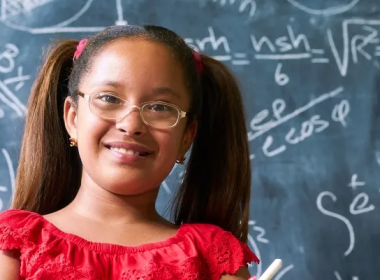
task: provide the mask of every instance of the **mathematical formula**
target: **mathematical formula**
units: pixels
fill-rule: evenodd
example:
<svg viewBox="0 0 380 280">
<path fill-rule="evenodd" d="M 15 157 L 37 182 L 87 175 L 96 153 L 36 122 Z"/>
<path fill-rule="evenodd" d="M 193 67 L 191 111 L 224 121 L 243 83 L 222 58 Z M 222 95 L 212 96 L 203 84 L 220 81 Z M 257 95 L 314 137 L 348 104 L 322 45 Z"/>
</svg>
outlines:
<svg viewBox="0 0 380 280">
<path fill-rule="evenodd" d="M 362 61 L 371 62 L 373 66 L 380 68 L 379 64 L 380 54 L 380 39 L 379 34 L 380 20 L 352 19 L 343 20 L 341 36 L 334 36 L 331 29 L 327 28 L 325 34 L 328 46 L 312 46 L 306 34 L 295 32 L 292 24 L 288 24 L 285 29 L 285 35 L 275 38 L 270 38 L 267 36 L 258 36 L 254 34 L 249 35 L 252 47 L 251 51 L 243 53 L 241 52 L 235 52 L 231 49 L 229 41 L 227 37 L 223 35 L 217 35 L 213 27 L 207 27 L 208 35 L 203 38 L 186 38 L 185 40 L 190 46 L 198 51 L 204 52 L 207 51 L 212 53 L 214 58 L 220 61 L 229 62 L 233 65 L 238 66 L 250 65 L 253 60 L 264 60 L 277 63 L 273 70 L 273 79 L 279 86 L 283 86 L 290 82 L 290 77 L 285 72 L 286 62 L 298 60 L 305 60 L 313 64 L 327 64 L 334 63 L 341 76 L 346 77 L 350 63 L 355 65 Z M 343 42 L 343 47 L 338 50 L 337 43 L 338 40 Z M 322 43 L 325 38 L 321 38 Z"/>
<path fill-rule="evenodd" d="M 337 198 L 335 194 L 331 192 L 327 191 L 323 191 L 318 195 L 317 200 L 317 207 L 324 215 L 332 217 L 344 223 L 348 229 L 349 239 L 349 244 L 347 249 L 344 253 L 344 256 L 348 256 L 354 249 L 355 245 L 355 236 L 354 229 L 351 223 L 347 218 L 340 214 L 336 213 L 324 208 L 323 203 L 322 203 L 325 197 L 330 197 L 331 201 L 337 202 Z M 369 202 L 369 197 L 367 193 L 361 192 L 355 196 L 349 206 L 349 211 L 351 215 L 358 215 L 366 213 L 375 210 L 375 206 Z M 351 180 L 351 182 L 347 185 L 354 190 L 359 186 L 364 186 L 366 182 L 357 181 L 357 174 L 353 174 Z"/>
<path fill-rule="evenodd" d="M 355 247 L 355 230 L 349 218 L 348 218 L 341 214 L 332 211 L 327 209 L 322 203 L 326 200 L 331 200 L 335 203 L 339 203 L 337 196 L 333 192 L 327 191 L 322 191 L 317 197 L 316 201 L 316 205 L 319 211 L 324 215 L 335 219 L 340 222 L 344 224 L 347 228 L 349 239 L 349 243 L 347 249 L 342 253 L 345 257 L 351 254 Z M 371 203 L 368 194 L 364 192 L 359 192 L 353 199 L 348 207 L 350 215 L 359 215 L 367 213 L 375 210 L 375 206 Z M 347 186 L 355 191 L 357 187 L 362 187 L 366 185 L 366 182 L 362 181 L 358 181 L 358 174 L 353 174 L 350 181 Z M 337 280 L 341 280 L 340 273 L 334 270 L 334 274 Z M 352 279 L 355 280 L 359 280 L 358 276 L 353 276 Z"/>
<path fill-rule="evenodd" d="M 268 157 L 273 157 L 282 153 L 285 152 L 288 146 L 298 144 L 318 133 L 320 133 L 329 127 L 332 122 L 340 123 L 343 127 L 347 127 L 346 119 L 350 111 L 350 107 L 349 103 L 345 98 L 336 104 L 331 112 L 330 119 L 324 119 L 318 114 L 311 117 L 307 120 L 302 122 L 299 128 L 293 127 L 284 135 L 284 139 L 285 143 L 276 144 L 274 138 L 269 132 L 279 126 L 289 121 L 313 107 L 324 101 L 340 94 L 344 91 L 343 87 L 338 87 L 338 88 L 328 93 L 322 94 L 322 95 L 290 113 L 284 114 L 286 107 L 286 102 L 282 99 L 277 99 L 272 102 L 272 110 L 265 109 L 256 114 L 254 118 L 250 122 L 250 129 L 253 130 L 248 132 L 248 140 L 252 141 L 265 134 L 269 134 L 266 137 L 261 149 L 264 155 Z M 251 158 L 252 159 L 256 156 L 252 153 Z"/>
<path fill-rule="evenodd" d="M 15 45 L 11 44 L 6 44 L 2 46 L 0 44 L 0 105 L 3 104 L 9 107 L 19 117 L 25 116 L 27 110 L 25 105 L 18 98 L 15 93 L 19 91 L 24 85 L 24 81 L 29 80 L 31 76 L 23 74 L 23 67 L 19 65 L 16 69 L 16 64 L 15 60 L 19 53 L 19 49 Z M 0 119 L 5 117 L 5 112 L 0 106 Z"/>
</svg>

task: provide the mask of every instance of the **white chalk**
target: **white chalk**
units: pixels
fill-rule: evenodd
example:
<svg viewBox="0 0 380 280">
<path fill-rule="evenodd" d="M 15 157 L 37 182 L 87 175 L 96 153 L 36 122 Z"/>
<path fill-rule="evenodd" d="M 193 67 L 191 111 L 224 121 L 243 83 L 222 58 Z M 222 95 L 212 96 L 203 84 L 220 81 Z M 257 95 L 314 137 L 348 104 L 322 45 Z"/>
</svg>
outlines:
<svg viewBox="0 0 380 280">
<path fill-rule="evenodd" d="M 282 260 L 280 259 L 275 259 L 271 265 L 268 268 L 262 275 L 259 279 L 260 280 L 271 280 L 274 275 L 279 271 L 282 266 Z"/>
</svg>

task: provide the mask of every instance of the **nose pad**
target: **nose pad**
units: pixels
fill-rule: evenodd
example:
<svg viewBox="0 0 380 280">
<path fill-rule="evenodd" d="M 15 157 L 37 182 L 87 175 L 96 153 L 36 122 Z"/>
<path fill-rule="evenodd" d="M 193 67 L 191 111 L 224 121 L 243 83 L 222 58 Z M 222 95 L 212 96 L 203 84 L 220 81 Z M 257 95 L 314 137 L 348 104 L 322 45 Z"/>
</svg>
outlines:
<svg viewBox="0 0 380 280">
<path fill-rule="evenodd" d="M 128 109 L 126 113 L 123 115 L 124 116 L 116 120 L 118 122 L 122 121 L 123 120 L 132 112 L 134 108 L 138 109 L 139 114 L 140 114 L 141 108 L 136 105 L 131 105 Z"/>
<path fill-rule="evenodd" d="M 140 135 L 146 133 L 147 129 L 145 124 L 142 119 L 140 113 L 140 109 L 141 108 L 136 105 L 132 105 L 124 115 L 124 116 L 116 120 L 116 128 L 120 131 L 129 135 Z M 138 109 L 139 110 L 134 110 L 134 109 Z"/>
</svg>

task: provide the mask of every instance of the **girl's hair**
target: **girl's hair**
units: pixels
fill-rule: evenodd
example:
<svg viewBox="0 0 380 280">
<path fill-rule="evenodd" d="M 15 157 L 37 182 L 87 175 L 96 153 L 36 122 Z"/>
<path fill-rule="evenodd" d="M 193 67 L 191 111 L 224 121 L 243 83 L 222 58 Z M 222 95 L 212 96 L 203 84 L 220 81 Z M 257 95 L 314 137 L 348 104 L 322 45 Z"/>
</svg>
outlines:
<svg viewBox="0 0 380 280">
<path fill-rule="evenodd" d="M 204 71 L 199 75 L 191 48 L 175 33 L 165 28 L 154 26 L 112 26 L 90 38 L 83 52 L 77 60 L 72 61 L 78 42 L 74 40 L 66 40 L 55 42 L 34 84 L 28 103 L 28 112 L 22 144 L 14 197 L 13 208 L 28 210 L 43 214 L 52 213 L 68 205 L 75 197 L 80 186 L 82 166 L 78 151 L 69 147 L 69 136 L 64 126 L 63 113 L 63 102 L 69 94 L 77 102 L 77 88 L 82 77 L 90 67 L 94 57 L 109 43 L 121 38 L 134 38 L 138 37 L 163 44 L 169 48 L 182 67 L 186 78 L 186 84 L 191 100 L 188 124 L 195 119 L 198 123 L 198 129 L 182 181 L 172 202 L 171 208 L 174 222 L 178 225 L 182 223 L 211 223 L 231 232 L 243 242 L 247 240 L 251 178 L 251 172 L 246 128 L 241 95 L 235 78 L 223 64 L 205 55 L 201 56 Z"/>
</svg>

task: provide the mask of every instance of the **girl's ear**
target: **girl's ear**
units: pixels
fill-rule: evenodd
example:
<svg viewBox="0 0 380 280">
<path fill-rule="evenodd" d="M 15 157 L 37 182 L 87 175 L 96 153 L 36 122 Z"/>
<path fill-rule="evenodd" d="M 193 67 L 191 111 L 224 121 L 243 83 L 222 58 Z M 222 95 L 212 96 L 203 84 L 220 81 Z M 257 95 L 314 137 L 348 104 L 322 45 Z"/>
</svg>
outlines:
<svg viewBox="0 0 380 280">
<path fill-rule="evenodd" d="M 195 138 L 197 131 L 198 125 L 197 121 L 194 120 L 186 127 L 182 141 L 180 151 L 179 149 L 178 159 L 182 159 L 187 152 L 190 148 Z"/>
<path fill-rule="evenodd" d="M 64 106 L 64 120 L 66 129 L 71 138 L 77 138 L 77 108 L 71 96 L 69 96 L 65 99 Z"/>
</svg>

